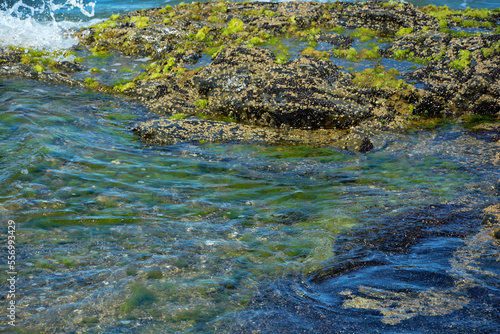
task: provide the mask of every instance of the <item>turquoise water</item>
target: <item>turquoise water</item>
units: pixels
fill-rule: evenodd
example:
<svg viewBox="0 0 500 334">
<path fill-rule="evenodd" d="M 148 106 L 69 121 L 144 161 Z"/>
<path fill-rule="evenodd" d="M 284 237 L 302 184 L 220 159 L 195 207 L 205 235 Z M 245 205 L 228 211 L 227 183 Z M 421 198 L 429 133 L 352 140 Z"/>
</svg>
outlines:
<svg viewBox="0 0 500 334">
<path fill-rule="evenodd" d="M 1 112 L 0 117 L 2 182 L 0 212 L 3 221 L 16 220 L 17 228 L 21 296 L 18 300 L 21 326 L 28 329 L 55 332 L 86 330 L 117 332 L 120 327 L 138 332 L 215 331 L 219 327 L 230 329 L 235 317 L 255 295 L 266 280 L 313 274 L 335 260 L 334 244 L 338 234 L 360 226 L 369 226 L 407 210 L 433 204 L 453 202 L 468 196 L 468 205 L 483 206 L 496 200 L 495 195 L 481 190 L 478 184 L 494 184 L 500 177 L 493 160 L 499 144 L 481 142 L 455 126 L 434 131 L 386 135 L 374 139 L 377 144 L 374 152 L 364 155 L 331 148 L 283 147 L 230 144 L 180 144 L 164 147 L 145 146 L 131 134 L 130 127 L 135 120 L 149 117 L 147 110 L 130 102 L 83 90 L 18 80 L 3 80 L 0 87 Z"/>
<path fill-rule="evenodd" d="M 3 296 L 1 301 L 0 326 L 2 330 L 57 333 L 87 332 L 92 333 L 265 332 L 347 333 L 495 332 L 500 312 L 500 270 L 497 245 L 481 227 L 482 208 L 498 203 L 500 145 L 458 124 L 445 123 L 439 127 L 405 133 L 374 134 L 375 149 L 367 155 L 329 148 L 235 144 L 203 144 L 183 143 L 162 147 L 143 145 L 131 130 L 135 122 L 153 117 L 145 108 L 131 101 L 84 90 L 24 80 L 0 79 L 0 218 L 4 233 L 8 219 L 16 221 L 17 289 L 17 328 L 8 327 Z M 152 6 L 164 6 L 168 2 L 97 2 L 95 18 L 106 17 L 113 13 Z M 447 1 L 449 7 L 499 7 L 496 1 Z M 1 276 L 1 291 L 7 291 L 6 276 Z M 2 273 L 7 270 L 5 254 L 1 254 Z"/>
</svg>

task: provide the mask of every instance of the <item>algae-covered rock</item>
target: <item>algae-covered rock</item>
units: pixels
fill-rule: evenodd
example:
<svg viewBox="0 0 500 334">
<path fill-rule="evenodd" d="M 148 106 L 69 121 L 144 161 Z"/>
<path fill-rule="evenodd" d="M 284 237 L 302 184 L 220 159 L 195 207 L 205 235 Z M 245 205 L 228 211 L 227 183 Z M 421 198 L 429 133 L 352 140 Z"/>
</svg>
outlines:
<svg viewBox="0 0 500 334">
<path fill-rule="evenodd" d="M 140 122 L 135 125 L 133 129 L 134 133 L 140 136 L 143 141 L 149 144 L 162 145 L 166 145 L 181 142 L 210 143 L 231 142 L 263 143 L 270 144 L 306 144 L 314 146 L 339 145 L 345 134 L 341 131 L 325 130 L 310 131 L 304 130 L 281 130 L 258 127 L 228 122 L 206 120 L 193 118 L 183 119 L 170 119 L 161 118 Z"/>
<path fill-rule="evenodd" d="M 172 115 L 195 116 L 199 114 L 220 120 L 226 118 L 243 124 L 284 130 L 351 129 L 358 126 L 370 126 L 377 129 L 391 129 L 409 126 L 415 118 L 481 114 L 499 118 L 500 112 L 500 11 L 456 10 L 434 6 L 418 7 L 407 3 L 370 1 L 362 3 L 341 2 L 323 3 L 293 1 L 279 3 L 218 1 L 176 5 L 135 11 L 124 15 L 112 15 L 110 19 L 76 32 L 79 39 L 78 56 L 62 57 L 34 50 L 15 48 L 0 50 L 0 75 L 20 77 L 86 87 L 108 93 L 127 95 L 142 102 L 153 111 L 168 117 Z M 96 58 L 109 59 L 122 54 L 146 61 L 142 70 L 135 71 L 135 77 L 121 78 L 119 70 L 88 71 L 78 62 Z M 416 67 L 401 70 L 382 66 L 395 60 L 414 62 Z M 374 43 L 367 49 L 360 49 L 354 41 Z M 353 146 L 356 151 L 361 147 L 363 136 L 358 136 Z"/>
<path fill-rule="evenodd" d="M 233 117 L 242 122 L 257 125 L 275 127 L 287 127 L 311 129 L 324 128 L 345 128 L 356 124 L 370 115 L 369 109 L 355 102 L 340 98 L 332 85 L 341 75 L 337 66 L 328 61 L 311 58 L 301 58 L 282 65 L 276 64 L 273 53 L 265 49 L 254 49 L 238 47 L 223 50 L 206 69 L 193 78 L 193 82 L 199 93 L 210 100 L 210 112 L 214 114 L 222 114 Z"/>
</svg>

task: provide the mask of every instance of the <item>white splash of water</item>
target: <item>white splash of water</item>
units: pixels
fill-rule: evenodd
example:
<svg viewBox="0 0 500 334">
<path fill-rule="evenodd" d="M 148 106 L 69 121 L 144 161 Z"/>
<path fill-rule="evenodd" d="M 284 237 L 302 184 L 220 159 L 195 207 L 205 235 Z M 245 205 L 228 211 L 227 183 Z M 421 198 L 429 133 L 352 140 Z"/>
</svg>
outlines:
<svg viewBox="0 0 500 334">
<path fill-rule="evenodd" d="M 19 0 L 14 4 L 10 6 L 5 2 L 0 10 L 0 46 L 17 46 L 52 51 L 63 49 L 67 49 L 77 44 L 77 40 L 69 35 L 68 30 L 84 25 L 82 23 L 63 20 L 57 22 L 55 14 L 63 10 L 70 11 L 77 11 L 81 14 L 87 17 L 92 17 L 94 13 L 95 2 L 84 4 L 83 0 L 63 0 L 64 2 L 56 3 L 55 0 L 41 0 L 37 6 L 32 6 L 24 3 L 23 0 Z M 43 21 L 43 17 L 49 18 Z"/>
</svg>

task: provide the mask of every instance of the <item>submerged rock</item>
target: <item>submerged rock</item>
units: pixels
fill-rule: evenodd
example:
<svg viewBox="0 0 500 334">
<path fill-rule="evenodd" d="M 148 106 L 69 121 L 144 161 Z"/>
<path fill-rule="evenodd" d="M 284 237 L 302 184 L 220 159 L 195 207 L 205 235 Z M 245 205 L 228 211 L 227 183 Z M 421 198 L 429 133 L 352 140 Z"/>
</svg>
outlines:
<svg viewBox="0 0 500 334">
<path fill-rule="evenodd" d="M 325 130 L 310 131 L 300 130 L 282 130 L 251 126 L 228 122 L 205 120 L 194 118 L 176 120 L 161 118 L 137 123 L 133 128 L 134 133 L 140 136 L 143 141 L 150 144 L 161 145 L 167 145 L 179 142 L 186 142 L 209 143 L 232 142 L 262 143 L 271 144 L 307 144 L 315 146 L 322 146 L 331 145 L 338 146 L 344 135 L 343 131 Z"/>
</svg>

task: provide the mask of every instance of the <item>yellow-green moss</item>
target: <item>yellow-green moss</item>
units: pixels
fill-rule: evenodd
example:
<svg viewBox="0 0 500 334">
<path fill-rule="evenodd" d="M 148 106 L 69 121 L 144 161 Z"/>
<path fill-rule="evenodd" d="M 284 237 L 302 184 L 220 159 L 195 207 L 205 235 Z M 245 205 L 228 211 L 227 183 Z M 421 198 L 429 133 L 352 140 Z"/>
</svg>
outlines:
<svg viewBox="0 0 500 334">
<path fill-rule="evenodd" d="M 356 85 L 377 88 L 383 88 L 400 89 L 407 88 L 408 84 L 402 80 L 396 78 L 400 73 L 395 69 L 390 69 L 386 71 L 383 66 L 377 66 L 377 67 L 368 69 L 354 74 L 355 76 L 352 82 Z"/>
<path fill-rule="evenodd" d="M 311 47 L 308 47 L 302 51 L 301 54 L 302 56 L 306 56 L 310 57 L 323 59 L 328 60 L 330 59 L 330 55 L 328 52 L 324 51 L 318 51 Z"/>
<path fill-rule="evenodd" d="M 218 3 L 216 6 L 212 7 L 212 12 L 217 13 L 227 13 L 227 5 L 224 3 Z"/>
<path fill-rule="evenodd" d="M 92 78 L 85 78 L 84 80 L 84 84 L 90 88 L 95 88 L 99 87 L 100 84 L 95 80 Z"/>
<path fill-rule="evenodd" d="M 264 15 L 267 17 L 273 17 L 277 14 L 273 11 L 269 10 L 264 10 Z"/>
<path fill-rule="evenodd" d="M 170 58 L 169 58 L 163 69 L 163 73 L 165 74 L 170 71 L 174 67 L 176 63 L 176 59 L 172 57 Z"/>
<path fill-rule="evenodd" d="M 169 119 L 175 120 L 179 120 L 187 118 L 185 117 L 187 116 L 181 113 L 177 113 L 179 114 L 174 114 L 169 117 Z"/>
<path fill-rule="evenodd" d="M 358 54 L 358 52 L 355 48 L 351 47 L 352 48 L 342 50 L 334 49 L 333 51 L 333 55 L 338 58 L 342 58 L 350 61 L 354 61 L 356 62 L 360 60 L 357 58 Z"/>
<path fill-rule="evenodd" d="M 413 28 L 402 28 L 396 32 L 395 35 L 397 36 L 401 36 L 409 34 L 413 32 Z"/>
<path fill-rule="evenodd" d="M 214 47 L 210 48 L 205 52 L 213 59 L 215 59 L 220 52 L 226 48 L 224 45 L 219 46 L 221 47 Z"/>
<path fill-rule="evenodd" d="M 254 47 L 256 45 L 261 44 L 265 41 L 259 37 L 255 37 L 257 36 L 250 38 L 247 43 L 247 47 Z"/>
<path fill-rule="evenodd" d="M 100 47 L 97 46 L 91 49 L 91 51 L 92 57 L 101 58 L 106 58 L 111 56 L 111 52 L 110 54 L 107 49 L 104 46 Z"/>
<path fill-rule="evenodd" d="M 109 20 L 108 20 L 92 26 L 89 28 L 93 28 L 98 31 L 100 31 L 109 28 L 113 28 L 117 26 L 118 24 L 119 23 L 112 19 L 111 19 Z"/>
<path fill-rule="evenodd" d="M 469 66 L 470 62 L 470 58 L 472 53 L 468 50 L 464 49 L 459 51 L 459 56 L 460 58 L 453 61 L 448 64 L 448 66 L 457 70 L 462 70 Z"/>
<path fill-rule="evenodd" d="M 362 42 L 366 42 L 380 35 L 381 34 L 377 31 L 367 28 L 362 27 L 357 29 L 350 35 L 354 38 L 358 38 Z"/>
<path fill-rule="evenodd" d="M 202 109 L 208 106 L 209 102 L 207 101 L 209 100 L 201 99 L 199 100 L 194 103 L 197 108 Z"/>
<path fill-rule="evenodd" d="M 118 84 L 113 87 L 113 90 L 120 92 L 122 92 L 122 93 L 128 90 L 132 89 L 136 87 L 136 84 L 132 82 L 128 82 L 130 83 L 120 84 Z"/>
<path fill-rule="evenodd" d="M 226 28 L 221 31 L 221 35 L 224 36 L 229 36 L 244 30 L 244 25 L 243 21 L 237 18 L 232 18 L 229 22 Z"/>
<path fill-rule="evenodd" d="M 207 19 L 207 21 L 213 23 L 217 23 L 221 24 L 225 22 L 221 17 L 217 16 L 209 16 Z"/>
<path fill-rule="evenodd" d="M 198 30 L 198 31 L 195 36 L 195 39 L 199 41 L 202 41 L 207 39 L 207 35 L 211 29 L 207 26 L 205 26 Z"/>
<path fill-rule="evenodd" d="M 33 65 L 33 69 L 37 72 L 40 73 L 44 71 L 45 69 L 46 68 L 42 65 L 35 65 L 34 67 Z"/>
<path fill-rule="evenodd" d="M 138 28 L 144 28 L 148 26 L 149 26 L 149 19 L 148 17 L 138 16 L 131 16 L 130 18 L 130 22 L 136 24 L 134 25 Z"/>
</svg>

